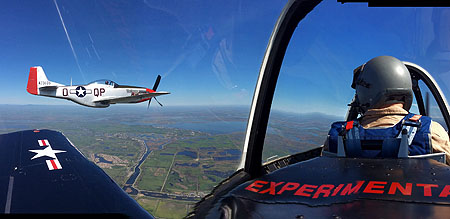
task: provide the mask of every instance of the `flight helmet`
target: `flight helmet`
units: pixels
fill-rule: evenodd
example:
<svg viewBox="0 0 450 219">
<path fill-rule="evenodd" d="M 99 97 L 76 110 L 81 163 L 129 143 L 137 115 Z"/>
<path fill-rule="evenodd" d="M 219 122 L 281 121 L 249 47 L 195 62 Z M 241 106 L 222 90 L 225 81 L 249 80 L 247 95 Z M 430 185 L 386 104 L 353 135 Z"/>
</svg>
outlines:
<svg viewBox="0 0 450 219">
<path fill-rule="evenodd" d="M 413 93 L 412 92 L 412 83 L 410 73 L 404 64 L 396 58 L 389 56 L 380 56 L 372 59 L 354 70 L 353 82 L 351 86 L 356 90 L 356 96 L 355 100 L 360 108 L 360 112 L 363 113 L 371 108 L 377 108 L 396 103 L 404 103 L 403 108 L 408 111 L 412 104 Z"/>
</svg>

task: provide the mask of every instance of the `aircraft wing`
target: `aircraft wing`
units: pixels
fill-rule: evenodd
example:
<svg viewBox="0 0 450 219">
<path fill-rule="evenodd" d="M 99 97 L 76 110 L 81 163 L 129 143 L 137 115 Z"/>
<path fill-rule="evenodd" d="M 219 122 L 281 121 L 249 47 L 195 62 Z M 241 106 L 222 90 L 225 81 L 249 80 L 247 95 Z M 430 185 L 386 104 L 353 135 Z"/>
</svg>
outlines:
<svg viewBox="0 0 450 219">
<path fill-rule="evenodd" d="M 45 213 L 96 214 L 100 213 L 115 214 L 123 214 L 132 218 L 151 218 L 152 216 L 139 205 L 129 196 L 100 168 L 85 158 L 61 132 L 48 130 L 29 130 L 0 135 L 0 213 L 12 214 L 21 213 Z"/>
<path fill-rule="evenodd" d="M 100 97 L 94 100 L 93 102 L 99 102 L 106 101 L 111 103 L 115 103 L 134 102 L 140 102 L 144 101 L 149 99 L 147 98 L 155 97 L 163 95 L 170 94 L 170 92 L 161 91 L 157 91 L 159 92 L 156 92 L 141 94 L 131 96 L 121 97 Z"/>
</svg>

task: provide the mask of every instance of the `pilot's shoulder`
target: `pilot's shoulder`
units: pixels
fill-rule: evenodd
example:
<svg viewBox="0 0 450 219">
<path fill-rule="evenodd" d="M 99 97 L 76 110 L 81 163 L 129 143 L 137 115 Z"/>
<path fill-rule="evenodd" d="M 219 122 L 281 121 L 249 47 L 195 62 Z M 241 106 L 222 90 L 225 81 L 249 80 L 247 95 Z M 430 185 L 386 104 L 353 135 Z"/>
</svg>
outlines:
<svg viewBox="0 0 450 219">
<path fill-rule="evenodd" d="M 447 140 L 448 142 L 449 138 L 449 137 L 446 131 L 442 126 L 442 125 L 435 121 L 431 121 L 431 134 Z"/>
</svg>

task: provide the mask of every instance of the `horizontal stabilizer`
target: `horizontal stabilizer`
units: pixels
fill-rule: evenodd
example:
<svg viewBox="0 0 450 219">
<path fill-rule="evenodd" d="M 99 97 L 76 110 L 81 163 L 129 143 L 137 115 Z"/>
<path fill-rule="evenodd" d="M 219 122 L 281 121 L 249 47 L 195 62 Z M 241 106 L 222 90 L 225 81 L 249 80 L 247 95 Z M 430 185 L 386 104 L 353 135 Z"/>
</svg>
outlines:
<svg viewBox="0 0 450 219">
<path fill-rule="evenodd" d="M 45 89 L 55 89 L 59 86 L 64 86 L 64 85 L 54 82 L 48 80 L 42 67 L 40 66 L 34 66 L 36 67 L 31 67 L 30 70 L 27 87 L 27 91 L 31 94 L 38 95 L 40 94 L 39 90 L 44 88 Z"/>
<path fill-rule="evenodd" d="M 55 90 L 59 87 L 57 86 L 43 86 L 45 87 L 41 87 L 38 89 L 43 90 Z"/>
</svg>

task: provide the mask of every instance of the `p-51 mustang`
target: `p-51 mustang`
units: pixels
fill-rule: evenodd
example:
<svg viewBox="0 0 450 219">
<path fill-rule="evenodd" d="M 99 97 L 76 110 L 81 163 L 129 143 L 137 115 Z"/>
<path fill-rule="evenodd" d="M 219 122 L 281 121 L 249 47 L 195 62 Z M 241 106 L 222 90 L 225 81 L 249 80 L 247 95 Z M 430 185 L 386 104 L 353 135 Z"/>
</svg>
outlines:
<svg viewBox="0 0 450 219">
<path fill-rule="evenodd" d="M 66 99 L 85 106 L 100 108 L 108 107 L 110 104 L 123 103 L 140 103 L 148 100 L 148 107 L 153 97 L 162 106 L 154 97 L 167 94 L 171 93 L 163 91 L 157 92 L 156 91 L 162 76 L 158 75 L 152 90 L 144 87 L 129 86 L 125 85 L 120 85 L 110 80 L 98 80 L 85 85 L 66 86 L 62 84 L 56 83 L 48 80 L 41 66 L 31 67 L 27 86 L 27 90 L 30 94 L 44 96 Z"/>
</svg>

